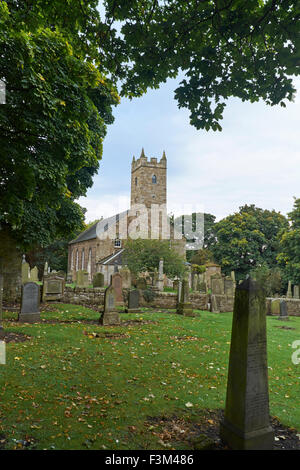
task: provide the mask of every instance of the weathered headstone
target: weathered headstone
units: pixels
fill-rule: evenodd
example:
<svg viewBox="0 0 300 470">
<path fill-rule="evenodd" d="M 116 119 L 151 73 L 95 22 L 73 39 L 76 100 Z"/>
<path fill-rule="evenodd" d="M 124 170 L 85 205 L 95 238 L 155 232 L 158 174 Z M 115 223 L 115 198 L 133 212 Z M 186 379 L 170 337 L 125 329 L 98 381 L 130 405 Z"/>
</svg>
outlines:
<svg viewBox="0 0 300 470">
<path fill-rule="evenodd" d="M 88 272 L 83 270 L 79 270 L 76 274 L 76 287 L 84 288 L 89 286 L 89 274 Z"/>
<path fill-rule="evenodd" d="M 235 296 L 228 375 L 226 404 L 224 418 L 220 431 L 221 439 L 231 448 L 237 450 L 248 450 L 255 449 L 262 450 L 273 449 L 274 433 L 270 424 L 268 386 L 267 348 L 266 341 L 266 305 L 264 293 L 255 281 L 247 279 L 236 287 Z"/>
<path fill-rule="evenodd" d="M 25 257 L 25 255 L 23 255 L 23 258 L 21 268 L 22 284 L 23 284 L 30 281 L 30 265 L 26 262 Z"/>
<path fill-rule="evenodd" d="M 164 285 L 164 280 L 163 267 L 163 263 L 164 263 L 163 259 L 160 259 L 159 264 L 158 279 L 156 283 L 156 287 L 157 287 L 159 291 L 163 291 Z"/>
<path fill-rule="evenodd" d="M 292 298 L 292 286 L 291 281 L 288 281 L 288 288 L 286 296 L 288 298 Z"/>
<path fill-rule="evenodd" d="M 271 302 L 271 314 L 274 315 L 280 315 L 280 299 L 273 299 Z"/>
<path fill-rule="evenodd" d="M 129 269 L 125 266 L 119 270 L 119 272 L 122 278 L 122 287 L 126 289 L 129 289 L 131 286 L 131 274 Z"/>
<path fill-rule="evenodd" d="M 236 282 L 235 275 L 235 271 L 231 271 L 230 276 L 234 283 Z"/>
<path fill-rule="evenodd" d="M 284 299 L 280 299 L 280 314 L 278 318 L 280 320 L 286 321 L 289 320 L 287 309 L 287 303 Z"/>
<path fill-rule="evenodd" d="M 43 275 L 47 275 L 48 273 L 48 262 L 46 261 L 44 265 L 44 268 Z"/>
<path fill-rule="evenodd" d="M 192 279 L 192 287 L 193 291 L 197 291 L 198 289 L 198 274 L 194 274 L 193 278 Z"/>
<path fill-rule="evenodd" d="M 38 276 L 38 269 L 36 266 L 30 270 L 30 282 L 37 282 L 39 281 Z"/>
<path fill-rule="evenodd" d="M 226 276 L 224 280 L 224 291 L 225 295 L 232 296 L 234 296 L 235 286 L 235 284 L 231 277 L 232 276 Z"/>
<path fill-rule="evenodd" d="M 103 287 L 104 285 L 104 274 L 102 273 L 97 273 L 93 276 L 93 280 L 92 283 L 94 288 Z"/>
<path fill-rule="evenodd" d="M 28 282 L 23 284 L 22 288 L 21 307 L 18 320 L 21 322 L 31 323 L 40 321 L 40 313 L 39 309 L 40 301 L 40 286 L 34 282 Z"/>
<path fill-rule="evenodd" d="M 147 287 L 146 279 L 142 277 L 141 277 L 139 278 L 138 278 L 136 282 L 136 286 L 138 289 L 145 290 Z"/>
<path fill-rule="evenodd" d="M 124 305 L 123 293 L 122 288 L 122 278 L 119 272 L 115 272 L 111 277 L 111 284 L 115 290 L 116 300 L 116 305 Z"/>
<path fill-rule="evenodd" d="M 211 294 L 210 311 L 214 313 L 220 313 L 220 310 L 218 304 L 218 298 L 215 294 Z"/>
<path fill-rule="evenodd" d="M 55 273 L 51 273 L 43 276 L 43 291 L 42 298 L 43 302 L 52 301 L 58 301 L 62 298 L 64 294 L 65 280 L 64 278 Z"/>
<path fill-rule="evenodd" d="M 180 301 L 177 306 L 177 313 L 182 315 L 185 316 L 195 316 L 193 309 L 192 304 L 189 300 L 189 283 L 188 279 L 184 279 L 182 282 L 182 286 L 181 290 Z"/>
<path fill-rule="evenodd" d="M 120 317 L 118 312 L 116 309 L 116 293 L 114 288 L 111 284 L 110 286 L 106 288 L 105 292 L 104 301 L 104 310 L 101 315 L 99 321 L 99 323 L 105 326 L 110 325 L 116 325 L 120 324 Z"/>
<path fill-rule="evenodd" d="M 299 299 L 299 285 L 294 285 L 293 292 L 293 298 L 295 299 Z"/>
<path fill-rule="evenodd" d="M 211 284 L 211 290 L 212 294 L 219 295 L 223 295 L 224 293 L 224 280 L 222 276 L 218 274 L 213 274 L 215 275 L 212 275 L 210 280 Z"/>
<path fill-rule="evenodd" d="M 137 313 L 141 311 L 139 307 L 139 305 L 140 293 L 138 289 L 132 289 L 134 290 L 130 290 L 128 294 L 128 308 L 126 309 L 127 313 Z"/>
</svg>

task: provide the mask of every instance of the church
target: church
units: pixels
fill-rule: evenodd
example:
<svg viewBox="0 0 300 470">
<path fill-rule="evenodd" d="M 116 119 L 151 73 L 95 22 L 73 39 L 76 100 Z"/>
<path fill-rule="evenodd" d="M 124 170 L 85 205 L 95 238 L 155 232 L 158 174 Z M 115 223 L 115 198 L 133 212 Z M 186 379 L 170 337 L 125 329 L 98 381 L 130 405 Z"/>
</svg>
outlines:
<svg viewBox="0 0 300 470">
<path fill-rule="evenodd" d="M 123 266 L 122 257 L 125 243 L 128 238 L 140 238 L 144 239 L 151 238 L 168 240 L 172 247 L 185 259 L 186 239 L 172 227 L 167 216 L 167 159 L 164 151 L 160 160 L 153 158 L 147 159 L 143 148 L 139 159 L 133 158 L 131 166 L 131 186 L 130 209 L 102 220 L 90 227 L 69 243 L 68 262 L 68 275 L 75 282 L 78 269 L 88 271 L 90 282 L 96 272 L 104 273 L 104 284 L 109 284 L 111 274 Z"/>
</svg>

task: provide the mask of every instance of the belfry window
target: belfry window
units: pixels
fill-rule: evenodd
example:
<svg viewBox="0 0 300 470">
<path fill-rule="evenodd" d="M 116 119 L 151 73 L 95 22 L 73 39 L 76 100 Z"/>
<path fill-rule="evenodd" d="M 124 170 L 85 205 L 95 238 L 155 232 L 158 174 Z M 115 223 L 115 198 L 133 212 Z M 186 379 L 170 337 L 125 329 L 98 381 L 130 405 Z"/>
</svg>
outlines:
<svg viewBox="0 0 300 470">
<path fill-rule="evenodd" d="M 152 183 L 155 184 L 157 183 L 157 179 L 156 175 L 153 175 L 152 178 Z"/>
</svg>

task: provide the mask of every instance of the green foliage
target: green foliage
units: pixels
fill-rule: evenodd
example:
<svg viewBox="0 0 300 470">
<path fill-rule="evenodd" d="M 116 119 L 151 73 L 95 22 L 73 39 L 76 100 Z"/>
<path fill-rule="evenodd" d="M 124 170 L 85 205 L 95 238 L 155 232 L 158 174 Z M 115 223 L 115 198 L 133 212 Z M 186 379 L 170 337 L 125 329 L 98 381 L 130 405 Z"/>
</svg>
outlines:
<svg viewBox="0 0 300 470">
<path fill-rule="evenodd" d="M 195 273 L 200 274 L 205 272 L 206 270 L 206 266 L 204 265 L 192 264 L 192 271 Z"/>
<path fill-rule="evenodd" d="M 198 129 L 222 130 L 220 124 L 227 99 L 233 96 L 245 101 L 253 102 L 263 100 L 269 105 L 279 104 L 285 107 L 285 100 L 291 101 L 296 90 L 292 82 L 291 76 L 299 74 L 299 0 L 253 0 L 249 1 L 233 0 L 229 1 L 167 0 L 161 2 L 150 0 L 134 0 L 126 1 L 106 0 L 107 17 L 106 28 L 101 25 L 101 58 L 112 66 L 112 74 L 123 79 L 122 93 L 130 97 L 143 94 L 148 87 L 156 88 L 169 77 L 176 77 L 181 70 L 185 76 L 174 93 L 180 108 L 185 106 L 190 112 L 190 123 Z M 121 35 L 109 25 L 115 20 L 121 22 Z"/>
<path fill-rule="evenodd" d="M 154 299 L 156 295 L 156 293 L 151 289 L 146 289 L 142 291 L 143 296 L 146 301 L 146 302 L 151 303 Z"/>
<path fill-rule="evenodd" d="M 0 63 L 1 77 L 6 85 L 6 105 L 0 106 L 0 224 L 9 226 L 24 246 L 43 245 L 51 243 L 56 236 L 62 236 L 81 225 L 83 216 L 81 208 L 73 201 L 84 195 L 92 183 L 92 177 L 97 172 L 102 152 L 102 141 L 106 132 L 106 124 L 112 123 L 111 107 L 119 101 L 114 88 L 92 61 L 86 57 L 84 45 L 79 47 L 79 30 L 75 28 L 81 23 L 83 13 L 77 7 L 73 10 L 79 15 L 76 23 L 73 12 L 68 12 L 68 28 L 62 26 L 67 17 L 65 2 L 56 0 L 52 5 L 58 16 L 50 16 L 50 9 L 43 2 L 9 3 L 1 2 L 0 29 Z"/>
<path fill-rule="evenodd" d="M 218 410 L 225 407 L 225 402 L 232 317 L 230 313 L 216 314 L 209 312 L 200 312 L 201 317 L 190 318 L 170 313 L 160 313 L 154 310 L 137 314 L 121 314 L 122 325 L 114 327 L 103 327 L 98 324 L 99 312 L 77 305 L 58 304 L 48 306 L 46 311 L 41 312 L 42 319 L 50 322 L 22 326 L 7 319 L 17 318 L 17 312 L 4 312 L 4 328 L 10 332 L 27 334 L 29 338 L 26 342 L 10 343 L 7 347 L 7 368 L 0 376 L 1 406 L 1 443 L 2 449 L 20 449 L 24 440 L 38 449 L 61 450 L 90 449 L 113 451 L 144 449 L 149 451 L 155 449 L 165 452 L 168 444 L 176 450 L 193 451 L 189 433 L 184 433 L 182 443 L 178 430 L 170 435 L 169 430 L 162 435 L 159 429 L 162 418 L 164 423 L 179 423 L 180 428 L 187 429 L 186 423 L 199 423 L 202 410 Z M 278 322 L 277 318 L 267 316 L 270 416 L 277 416 L 281 423 L 300 430 L 299 385 L 299 366 L 292 364 L 291 355 L 296 351 L 290 346 L 300 336 L 300 318 L 293 316 L 293 322 Z M 295 330 L 281 329 L 282 325 L 292 326 Z M 123 322 L 134 321 L 130 326 Z"/>
<path fill-rule="evenodd" d="M 295 198 L 293 210 L 288 215 L 290 225 L 282 234 L 280 241 L 280 252 L 277 257 L 277 259 L 284 271 L 284 278 L 286 282 L 289 280 L 294 284 L 300 284 L 300 199 Z"/>
<path fill-rule="evenodd" d="M 225 218 L 218 222 L 215 227 L 217 240 L 211 248 L 215 261 L 221 265 L 224 272 L 228 274 L 233 270 L 237 273 L 237 280 L 246 275 L 252 269 L 263 264 L 273 269 L 277 265 L 276 256 L 279 251 L 279 235 L 288 225 L 286 218 L 281 214 L 275 211 L 263 210 L 252 205 L 246 206 L 241 207 L 239 212 Z"/>
<path fill-rule="evenodd" d="M 152 272 L 158 269 L 160 259 L 164 259 L 164 273 L 171 278 L 184 276 L 183 275 L 186 269 L 183 258 L 177 254 L 177 252 L 171 248 L 169 242 L 164 240 L 140 239 L 133 240 L 128 238 L 125 245 L 125 249 L 122 255 L 125 264 L 127 264 L 131 272 L 135 275 L 144 271 Z"/>
<path fill-rule="evenodd" d="M 190 255 L 189 259 L 187 260 L 193 264 L 204 265 L 208 263 L 209 262 L 213 262 L 213 256 L 212 252 L 208 249 L 207 248 L 203 248 L 203 249 L 195 251 L 190 252 L 191 257 Z"/>
<path fill-rule="evenodd" d="M 263 287 L 266 296 L 271 296 L 277 293 L 283 293 L 282 290 L 283 286 L 282 281 L 282 275 L 281 271 L 278 267 L 270 269 L 266 264 L 261 265 L 263 266 L 259 266 L 251 270 L 251 275 L 259 284 L 259 285 Z"/>
</svg>

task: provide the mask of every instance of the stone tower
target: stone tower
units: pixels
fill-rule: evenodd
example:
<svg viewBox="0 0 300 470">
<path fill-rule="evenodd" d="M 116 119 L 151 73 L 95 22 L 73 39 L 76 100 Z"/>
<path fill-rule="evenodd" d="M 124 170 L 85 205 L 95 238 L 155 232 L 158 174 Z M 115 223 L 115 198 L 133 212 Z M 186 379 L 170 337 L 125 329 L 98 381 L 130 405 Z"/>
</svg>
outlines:
<svg viewBox="0 0 300 470">
<path fill-rule="evenodd" d="M 167 173 L 167 159 L 164 151 L 162 157 L 159 162 L 156 158 L 150 158 L 149 162 L 145 155 L 143 148 L 139 159 L 135 160 L 135 157 L 133 157 L 131 169 L 131 207 L 137 204 L 144 204 L 149 209 L 153 203 L 161 205 L 167 203 L 166 185 L 167 183 L 166 179 Z"/>
</svg>

